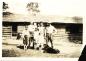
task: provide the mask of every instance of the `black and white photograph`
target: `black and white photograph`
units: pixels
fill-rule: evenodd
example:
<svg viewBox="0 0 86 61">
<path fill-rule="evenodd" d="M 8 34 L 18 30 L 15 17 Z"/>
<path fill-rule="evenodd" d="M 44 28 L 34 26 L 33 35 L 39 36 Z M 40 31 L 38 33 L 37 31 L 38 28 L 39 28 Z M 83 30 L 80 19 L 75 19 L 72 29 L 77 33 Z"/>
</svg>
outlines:
<svg viewBox="0 0 86 61">
<path fill-rule="evenodd" d="M 75 2 L 76 0 L 57 0 L 3 0 L 2 5 L 2 57 L 33 57 L 40 58 L 38 57 L 49 58 L 79 58 L 81 54 L 81 50 L 83 43 L 83 17 L 79 14 L 81 14 L 78 5 L 80 4 L 80 0 L 77 2 Z"/>
</svg>

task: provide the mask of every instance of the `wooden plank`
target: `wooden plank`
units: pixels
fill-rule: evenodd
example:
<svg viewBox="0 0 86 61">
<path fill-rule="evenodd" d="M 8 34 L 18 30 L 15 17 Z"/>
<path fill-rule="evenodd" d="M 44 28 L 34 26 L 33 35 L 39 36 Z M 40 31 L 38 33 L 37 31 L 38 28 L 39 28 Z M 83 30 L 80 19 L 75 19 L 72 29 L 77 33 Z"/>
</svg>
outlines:
<svg viewBox="0 0 86 61">
<path fill-rule="evenodd" d="M 11 38 L 12 32 L 12 26 L 10 26 L 4 27 L 3 25 L 2 30 L 2 37 L 5 38 Z"/>
</svg>

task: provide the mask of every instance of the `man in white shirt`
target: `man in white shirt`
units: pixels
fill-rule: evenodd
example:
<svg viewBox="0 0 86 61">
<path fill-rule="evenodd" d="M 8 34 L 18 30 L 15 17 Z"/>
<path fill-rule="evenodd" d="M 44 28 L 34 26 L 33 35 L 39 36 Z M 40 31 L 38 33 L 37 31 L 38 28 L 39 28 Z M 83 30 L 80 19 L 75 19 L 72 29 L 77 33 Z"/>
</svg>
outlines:
<svg viewBox="0 0 86 61">
<path fill-rule="evenodd" d="M 51 44 L 52 49 L 53 47 L 53 43 L 52 34 L 57 31 L 56 30 L 50 23 L 49 26 L 46 27 L 46 42 L 47 46 L 49 41 Z"/>
<path fill-rule="evenodd" d="M 34 23 L 32 23 L 28 26 L 29 34 L 30 32 L 29 43 L 29 48 L 31 44 L 32 41 L 33 45 L 33 49 L 34 47 L 35 40 L 34 37 L 34 33 L 36 26 L 35 27 Z"/>
</svg>

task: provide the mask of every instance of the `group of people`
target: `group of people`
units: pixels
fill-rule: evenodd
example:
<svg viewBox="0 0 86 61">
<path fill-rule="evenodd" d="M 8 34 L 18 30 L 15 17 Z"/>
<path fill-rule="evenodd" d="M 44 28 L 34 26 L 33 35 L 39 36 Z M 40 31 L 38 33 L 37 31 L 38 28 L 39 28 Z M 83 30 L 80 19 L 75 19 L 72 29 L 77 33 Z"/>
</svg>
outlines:
<svg viewBox="0 0 86 61">
<path fill-rule="evenodd" d="M 41 21 L 39 24 L 35 23 L 30 23 L 30 25 L 29 25 L 23 30 L 22 35 L 24 47 L 24 51 L 25 49 L 26 51 L 28 46 L 34 48 L 32 49 L 37 48 L 38 48 L 42 49 L 46 43 L 47 46 L 49 41 L 51 45 L 50 47 L 53 48 L 53 41 L 52 34 L 57 31 L 56 30 L 50 23 L 46 26 L 44 26 L 44 25 Z M 17 39 L 20 39 L 18 37 L 17 35 Z"/>
</svg>

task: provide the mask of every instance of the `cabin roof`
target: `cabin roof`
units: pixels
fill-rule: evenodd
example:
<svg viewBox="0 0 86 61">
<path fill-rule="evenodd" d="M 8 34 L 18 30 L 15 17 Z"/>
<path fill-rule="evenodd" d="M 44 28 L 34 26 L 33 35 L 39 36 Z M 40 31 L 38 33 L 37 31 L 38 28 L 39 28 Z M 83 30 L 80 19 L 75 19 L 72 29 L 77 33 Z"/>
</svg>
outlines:
<svg viewBox="0 0 86 61">
<path fill-rule="evenodd" d="M 10 22 L 46 22 L 53 23 L 51 22 L 64 23 L 71 23 L 82 24 L 83 20 L 82 22 L 82 19 L 76 19 L 78 20 L 71 18 L 73 17 L 66 17 L 53 15 L 44 15 L 46 16 L 40 15 L 35 16 L 31 15 L 25 15 L 15 14 L 11 14 L 13 15 L 3 16 L 3 21 Z"/>
</svg>

